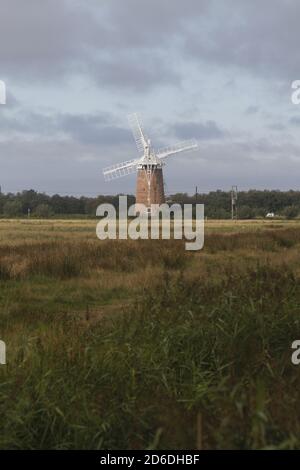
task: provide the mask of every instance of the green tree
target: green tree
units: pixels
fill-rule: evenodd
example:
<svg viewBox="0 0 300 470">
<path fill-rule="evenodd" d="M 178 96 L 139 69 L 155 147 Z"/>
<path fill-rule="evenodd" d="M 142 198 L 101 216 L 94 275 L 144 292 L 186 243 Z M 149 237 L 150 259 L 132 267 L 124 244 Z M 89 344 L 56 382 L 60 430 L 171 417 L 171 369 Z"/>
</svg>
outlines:
<svg viewBox="0 0 300 470">
<path fill-rule="evenodd" d="M 20 216 L 22 213 L 22 205 L 20 201 L 16 200 L 10 200 L 12 201 L 8 201 L 4 204 L 3 211 L 4 215 L 8 217 L 13 217 Z"/>
<path fill-rule="evenodd" d="M 36 208 L 34 212 L 34 215 L 41 218 L 47 218 L 54 214 L 51 208 L 48 204 L 39 204 Z"/>
<path fill-rule="evenodd" d="M 299 213 L 299 209 L 295 206 L 287 206 L 283 211 L 283 215 L 288 219 L 292 219 L 296 217 Z"/>
<path fill-rule="evenodd" d="M 251 207 L 244 205 L 245 206 L 241 206 L 238 211 L 239 218 L 244 219 L 251 219 L 255 217 L 255 215 L 254 211 Z"/>
</svg>

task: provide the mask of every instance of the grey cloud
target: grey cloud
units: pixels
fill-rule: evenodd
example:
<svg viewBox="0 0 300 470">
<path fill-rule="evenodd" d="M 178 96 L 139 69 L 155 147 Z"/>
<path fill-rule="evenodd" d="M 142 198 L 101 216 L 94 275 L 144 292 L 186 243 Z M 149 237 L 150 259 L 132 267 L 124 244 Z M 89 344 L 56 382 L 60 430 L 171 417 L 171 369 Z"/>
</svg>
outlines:
<svg viewBox="0 0 300 470">
<path fill-rule="evenodd" d="M 109 26 L 105 29 L 106 45 L 112 45 L 118 48 L 126 46 L 132 48 L 137 49 L 141 48 L 150 50 L 158 46 L 162 47 L 170 44 L 170 42 L 176 40 L 185 33 L 191 19 L 199 19 L 209 13 L 210 0 L 188 0 L 184 3 L 180 0 L 154 0 L 150 1 L 132 0 L 121 1 L 119 0 L 110 0 L 104 18 Z"/>
<path fill-rule="evenodd" d="M 56 118 L 52 115 L 47 115 L 35 112 L 27 112 L 20 108 L 17 112 L 11 113 L 6 110 L 0 116 L 0 126 L 2 131 L 5 131 L 6 135 L 15 134 L 13 133 L 28 134 L 34 135 L 37 134 L 43 136 L 47 135 L 51 135 L 58 130 Z"/>
<path fill-rule="evenodd" d="M 300 159 L 296 157 L 300 154 L 300 146 L 291 144 L 285 145 L 278 142 L 272 142 L 266 139 L 252 139 L 238 142 L 225 141 L 221 143 L 201 143 L 199 152 L 176 157 L 168 162 L 164 170 L 168 192 L 187 191 L 192 192 L 197 184 L 199 192 L 220 188 L 229 190 L 234 183 L 241 189 L 255 188 L 260 189 L 270 188 L 288 189 L 292 187 L 298 187 L 297 178 L 300 166 Z"/>
<path fill-rule="evenodd" d="M 142 56 L 134 58 L 126 52 L 122 53 L 116 52 L 112 60 L 104 60 L 101 62 L 95 62 L 89 66 L 92 74 L 99 86 L 115 87 L 120 88 L 125 88 L 133 92 L 142 92 L 150 90 L 156 86 L 167 85 L 169 87 L 173 85 L 180 86 L 181 80 L 180 74 L 168 63 L 168 59 L 161 58 L 146 51 Z"/>
<path fill-rule="evenodd" d="M 131 134 L 128 128 L 123 128 L 116 124 L 112 114 L 100 112 L 97 114 L 66 114 L 60 113 L 44 114 L 40 112 L 29 112 L 23 109 L 21 109 L 14 113 L 4 113 L 0 114 L 0 127 L 8 137 L 17 133 L 21 139 L 27 136 L 36 136 L 40 139 L 51 136 L 57 138 L 65 136 L 70 139 L 86 145 L 111 146 L 129 144 L 133 142 Z"/>
<path fill-rule="evenodd" d="M 229 187 L 233 184 L 256 187 L 270 187 L 298 186 L 300 148 L 292 145 L 284 132 L 289 126 L 298 126 L 300 122 L 294 107 L 292 116 L 284 129 L 280 123 L 282 102 L 274 100 L 267 117 L 261 110 L 256 131 L 260 135 L 268 129 L 273 130 L 274 141 L 249 137 L 249 131 L 242 119 L 248 120 L 238 106 L 232 108 L 233 134 L 248 137 L 232 145 L 228 134 L 220 124 L 222 117 L 224 126 L 232 97 L 220 83 L 235 85 L 236 100 L 252 105 L 245 110 L 248 115 L 258 113 L 256 83 L 250 78 L 268 78 L 271 96 L 281 93 L 289 104 L 290 82 L 299 77 L 299 23 L 300 3 L 295 0 L 227 0 L 223 2 L 212 0 L 109 0 L 105 2 L 97 0 L 2 0 L 0 22 L 1 79 L 9 78 L 9 94 L 14 83 L 23 88 L 20 94 L 27 103 L 26 87 L 30 87 L 29 99 L 36 84 L 38 97 L 44 93 L 49 102 L 48 88 L 67 87 L 69 79 L 77 75 L 84 76 L 84 82 L 88 87 L 91 82 L 107 93 L 105 107 L 113 109 L 115 96 L 123 104 L 124 115 L 132 105 L 138 107 L 149 106 L 149 113 L 164 111 L 163 123 L 168 118 L 181 120 L 166 130 L 180 139 L 196 138 L 202 143 L 199 153 L 179 156 L 170 161 L 165 169 L 170 188 L 179 182 L 187 189 L 196 182 L 212 187 Z M 36 111 L 33 104 L 25 109 L 14 96 L 8 95 L 8 104 L 0 110 L 0 140 L 1 178 L 9 183 L 15 181 L 21 190 L 27 183 L 42 190 L 51 190 L 54 184 L 59 191 L 68 191 L 71 185 L 82 191 L 102 191 L 101 166 L 135 157 L 134 143 L 126 124 L 122 127 L 113 113 L 95 112 L 94 104 L 87 104 L 84 112 L 67 99 L 52 105 L 64 110 Z M 128 177 L 108 186 L 106 190 L 134 190 L 134 177 Z M 216 121 L 196 122 L 205 107 L 211 117 L 212 106 L 216 106 Z M 160 86 L 169 88 L 165 101 L 162 93 L 144 98 L 144 94 Z M 212 88 L 204 98 L 202 110 L 198 87 L 210 88 L 210 72 L 213 76 Z M 190 114 L 192 96 L 197 96 L 198 110 Z M 167 143 L 166 135 L 158 132 L 159 137 L 164 137 L 163 146 Z M 268 98 L 261 88 L 259 98 Z M 218 92 L 224 93 L 224 100 L 218 100 Z M 172 87 L 181 92 L 178 97 Z M 179 98 L 183 102 L 179 113 Z M 184 88 L 188 82 L 191 89 Z"/>
<path fill-rule="evenodd" d="M 112 147 L 109 153 L 105 147 L 97 146 L 87 146 L 75 140 L 60 141 L 54 138 L 46 142 L 42 138 L 33 140 L 12 139 L 0 142 L 1 185 L 4 192 L 13 192 L 33 188 L 43 192 L 54 193 L 93 194 L 113 193 L 114 189 L 110 184 L 105 183 L 102 173 L 102 168 L 110 164 L 114 161 L 122 161 L 130 158 L 127 147 L 123 148 L 121 153 L 118 148 Z M 134 192 L 134 175 L 118 183 L 119 190 Z"/>
<path fill-rule="evenodd" d="M 132 138 L 128 129 L 125 129 L 115 125 L 110 124 L 107 117 L 99 114 L 100 115 L 63 115 L 58 119 L 61 130 L 69 135 L 74 139 L 83 144 L 110 145 L 115 145 L 126 144 L 132 141 Z"/>
<path fill-rule="evenodd" d="M 61 78 L 78 74 L 92 76 L 100 85 L 134 89 L 134 91 L 145 91 L 153 86 L 167 82 L 179 83 L 178 73 L 169 61 L 169 48 L 171 44 L 171 37 L 176 37 L 179 27 L 188 16 L 178 0 L 174 1 L 171 9 L 168 1 L 141 2 L 136 0 L 118 1 L 113 0 L 101 5 L 93 0 L 26 0 L 26 6 L 20 8 L 20 0 L 2 0 L 0 23 L 0 47 L 1 65 L 5 75 L 24 83 L 34 80 L 55 81 L 60 82 Z M 190 0 L 195 6 L 197 0 Z"/>
<path fill-rule="evenodd" d="M 4 109 L 2 110 L 4 111 L 18 108 L 20 105 L 20 103 L 16 98 L 11 91 L 12 90 L 6 90 L 6 104 Z"/>
<path fill-rule="evenodd" d="M 276 122 L 270 124 L 266 127 L 269 128 L 270 130 L 279 131 L 284 131 L 286 128 L 286 126 L 280 123 Z"/>
<path fill-rule="evenodd" d="M 293 116 L 289 119 L 289 123 L 294 126 L 299 126 L 300 124 L 300 116 Z"/>
<path fill-rule="evenodd" d="M 1 176 L 4 191 L 14 191 L 32 187 L 41 191 L 80 194 L 126 192 L 133 193 L 135 186 L 135 175 L 130 175 L 111 184 L 104 183 L 101 170 L 104 166 L 131 158 L 127 146 L 112 147 L 108 153 L 106 148 L 98 145 L 85 146 L 76 139 L 61 142 L 53 138 L 45 144 L 42 137 L 38 140 L 30 141 L 15 139 L 0 142 L 0 154 Z M 230 188 L 233 183 L 241 187 L 254 187 L 258 188 L 275 187 L 282 189 L 297 186 L 300 163 L 300 146 L 273 142 L 266 139 L 250 139 L 237 142 L 223 141 L 219 143 L 202 141 L 198 152 L 175 157 L 167 162 L 164 172 L 168 193 L 178 189 L 192 192 L 197 184 L 199 192 L 217 188 Z"/>
<path fill-rule="evenodd" d="M 69 73 L 75 67 L 76 61 L 81 60 L 86 46 L 93 39 L 93 33 L 98 25 L 90 11 L 82 7 L 82 3 L 65 0 L 26 0 L 26 5 L 22 6 L 20 0 L 2 0 L 1 5 L 0 32 L 0 52 L 2 69 L 8 73 L 11 72 L 19 74 L 18 81 L 25 82 L 35 77 L 51 78 L 58 77 L 68 69 Z"/>
<path fill-rule="evenodd" d="M 103 86 L 113 86 L 143 92 L 158 84 L 172 83 L 179 85 L 179 76 L 186 72 L 171 61 L 172 51 L 184 61 L 191 59 L 201 62 L 213 62 L 220 66 L 238 66 L 258 75 L 289 80 L 298 79 L 298 48 L 300 5 L 298 1 L 280 0 L 249 1 L 228 0 L 225 5 L 215 0 L 171 0 L 154 0 L 150 1 L 130 0 L 112 0 L 100 5 L 98 0 L 26 0 L 26 7 L 20 7 L 21 0 L 2 0 L 0 24 L 0 52 L 2 69 L 8 76 L 12 74 L 17 80 L 25 82 L 31 79 L 60 81 L 61 77 L 77 74 L 89 74 Z"/>
<path fill-rule="evenodd" d="M 225 137 L 225 132 L 218 127 L 214 121 L 207 121 L 206 123 L 188 122 L 176 123 L 172 129 L 176 136 L 181 139 L 189 139 L 194 138 L 199 140 L 203 140 L 218 139 Z"/>
<path fill-rule="evenodd" d="M 186 51 L 195 60 L 213 62 L 220 66 L 237 66 L 247 70 L 254 74 L 272 79 L 278 79 L 290 81 L 299 77 L 298 50 L 299 29 L 300 3 L 293 0 L 254 0 L 250 1 L 229 0 L 222 5 L 218 2 L 214 2 L 214 19 L 206 24 L 203 22 L 201 26 L 189 34 L 186 39 Z"/>
<path fill-rule="evenodd" d="M 259 109 L 259 107 L 257 106 L 250 106 L 245 110 L 245 114 L 250 115 L 252 115 L 258 113 Z"/>
<path fill-rule="evenodd" d="M 206 61 L 225 66 L 238 66 L 259 75 L 275 78 L 279 77 L 291 80 L 298 78 L 298 50 L 300 3 L 294 0 L 254 0 L 250 1 L 228 0 L 224 4 L 215 0 L 154 0 L 150 1 L 130 0 L 111 0 L 107 3 L 91 0 L 26 0 L 26 6 L 21 6 L 21 0 L 1 0 L 0 47 L 1 65 L 5 74 L 23 82 L 34 79 L 53 80 L 76 74 L 90 74 L 101 84 L 143 91 L 157 84 L 180 83 L 179 75 L 185 73 L 169 60 L 175 50 L 178 57 L 185 61 L 189 58 L 201 62 Z"/>
</svg>

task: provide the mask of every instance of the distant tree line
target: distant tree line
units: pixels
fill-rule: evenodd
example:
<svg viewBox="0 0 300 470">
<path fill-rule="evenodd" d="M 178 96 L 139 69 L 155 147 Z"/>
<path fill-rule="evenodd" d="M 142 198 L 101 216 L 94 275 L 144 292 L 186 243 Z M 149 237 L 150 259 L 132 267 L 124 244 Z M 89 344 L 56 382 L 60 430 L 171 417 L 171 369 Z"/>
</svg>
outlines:
<svg viewBox="0 0 300 470">
<path fill-rule="evenodd" d="M 245 219 L 260 218 L 264 217 L 269 213 L 274 213 L 275 217 L 294 218 L 300 215 L 300 191 L 258 190 L 239 191 L 237 200 L 238 218 Z M 226 219 L 231 218 L 231 191 L 216 190 L 205 194 L 201 194 L 190 196 L 184 193 L 173 195 L 169 197 L 169 201 L 183 203 L 193 203 L 196 201 L 205 205 L 205 214 L 208 218 L 221 219 Z"/>
<path fill-rule="evenodd" d="M 118 210 L 118 195 L 107 196 L 101 195 L 94 197 L 85 197 L 63 196 L 56 194 L 51 196 L 31 190 L 15 193 L 0 194 L 0 217 L 23 217 L 28 216 L 40 218 L 47 218 L 56 216 L 63 217 L 95 217 L 97 206 L 103 203 L 112 203 Z M 258 190 L 251 190 L 238 192 L 238 214 L 240 219 L 247 219 L 265 217 L 268 212 L 273 212 L 277 217 L 292 218 L 300 217 L 300 191 Z M 205 215 L 209 218 L 226 219 L 231 217 L 231 196 L 230 192 L 218 190 L 205 194 L 189 195 L 185 193 L 178 193 L 168 196 L 167 203 L 203 203 L 205 207 Z M 136 198 L 132 195 L 128 195 L 128 205 L 134 204 Z"/>
<path fill-rule="evenodd" d="M 91 217 L 95 216 L 98 205 L 105 203 L 111 203 L 118 209 L 118 195 L 114 196 L 108 196 L 100 195 L 96 197 L 86 197 L 62 196 L 58 194 L 51 196 L 44 193 L 40 193 L 34 190 L 26 190 L 15 194 L 11 193 L 4 194 L 0 194 L 0 215 L 3 217 L 17 217 L 28 216 L 39 217 L 66 216 Z M 135 196 L 128 196 L 129 204 L 134 204 L 135 200 Z"/>
</svg>

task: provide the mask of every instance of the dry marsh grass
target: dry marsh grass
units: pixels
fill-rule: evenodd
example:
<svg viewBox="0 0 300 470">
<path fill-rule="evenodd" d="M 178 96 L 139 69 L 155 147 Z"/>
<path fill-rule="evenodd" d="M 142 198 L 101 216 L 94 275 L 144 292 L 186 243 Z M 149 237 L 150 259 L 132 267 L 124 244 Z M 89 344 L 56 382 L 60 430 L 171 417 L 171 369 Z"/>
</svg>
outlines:
<svg viewBox="0 0 300 470">
<path fill-rule="evenodd" d="M 290 361 L 292 340 L 300 338 L 299 310 L 300 306 L 300 227 L 297 222 L 207 222 L 204 251 L 187 254 L 182 241 L 98 241 L 95 237 L 95 221 L 35 221 L 0 221 L 0 338 L 7 343 L 7 366 L 0 366 L 0 415 L 1 419 L 0 448 L 53 449 L 89 448 L 100 449 L 152 448 L 167 449 L 195 448 L 197 437 L 197 421 L 201 415 L 203 431 L 202 448 L 300 448 L 300 418 L 297 405 L 300 374 Z"/>
</svg>

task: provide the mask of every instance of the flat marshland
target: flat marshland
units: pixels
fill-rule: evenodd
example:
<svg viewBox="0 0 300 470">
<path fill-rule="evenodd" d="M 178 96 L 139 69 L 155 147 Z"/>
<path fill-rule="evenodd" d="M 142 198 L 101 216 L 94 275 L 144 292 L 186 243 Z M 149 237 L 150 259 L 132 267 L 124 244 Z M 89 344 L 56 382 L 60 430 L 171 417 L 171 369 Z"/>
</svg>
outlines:
<svg viewBox="0 0 300 470">
<path fill-rule="evenodd" d="M 122 240 L 100 241 L 95 236 L 96 221 L 44 220 L 0 220 L 0 339 L 6 342 L 8 364 L 0 366 L 0 449 L 125 449 L 300 448 L 300 368 L 291 363 L 291 343 L 300 336 L 300 223 L 291 221 L 207 222 L 204 250 L 187 253 L 181 240 Z"/>
</svg>

